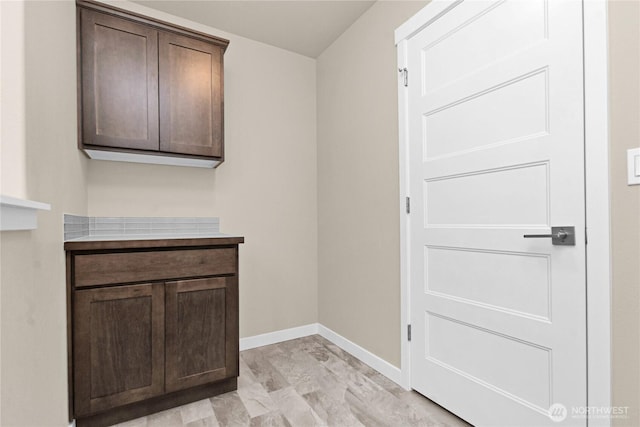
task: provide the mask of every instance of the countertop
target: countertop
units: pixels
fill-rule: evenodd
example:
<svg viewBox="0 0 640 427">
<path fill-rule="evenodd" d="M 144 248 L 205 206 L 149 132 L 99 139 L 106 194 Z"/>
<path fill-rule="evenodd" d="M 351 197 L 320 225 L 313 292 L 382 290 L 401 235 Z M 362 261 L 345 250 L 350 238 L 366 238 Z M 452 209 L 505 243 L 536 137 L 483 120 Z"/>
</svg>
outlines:
<svg viewBox="0 0 640 427">
<path fill-rule="evenodd" d="M 178 233 L 174 234 L 156 234 L 98 235 L 86 236 L 68 240 L 64 244 L 64 249 L 68 251 L 118 249 L 168 248 L 173 247 L 208 246 L 236 245 L 244 242 L 244 237 L 216 232 L 204 234 L 200 233 L 196 234 L 182 234 Z"/>
</svg>

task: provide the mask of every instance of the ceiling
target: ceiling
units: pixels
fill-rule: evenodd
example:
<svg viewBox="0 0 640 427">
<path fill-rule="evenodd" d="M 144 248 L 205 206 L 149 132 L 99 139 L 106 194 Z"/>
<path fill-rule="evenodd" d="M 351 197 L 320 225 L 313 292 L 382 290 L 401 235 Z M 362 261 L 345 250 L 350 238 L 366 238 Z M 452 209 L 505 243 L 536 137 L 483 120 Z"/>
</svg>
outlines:
<svg viewBox="0 0 640 427">
<path fill-rule="evenodd" d="M 133 0 L 134 2 L 231 33 L 292 51 L 315 59 L 319 55 L 371 6 L 376 1 L 356 0 L 296 0 L 284 1 L 262 0 L 258 1 L 240 0 L 231 1 L 223 0 Z"/>
</svg>

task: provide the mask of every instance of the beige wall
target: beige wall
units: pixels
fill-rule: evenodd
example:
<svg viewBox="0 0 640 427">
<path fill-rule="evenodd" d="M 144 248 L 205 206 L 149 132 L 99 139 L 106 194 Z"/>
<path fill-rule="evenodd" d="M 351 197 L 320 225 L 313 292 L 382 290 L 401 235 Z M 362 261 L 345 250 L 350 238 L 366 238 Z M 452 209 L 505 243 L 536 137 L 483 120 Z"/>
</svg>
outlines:
<svg viewBox="0 0 640 427">
<path fill-rule="evenodd" d="M 613 405 L 629 407 L 629 418 L 616 420 L 615 426 L 640 426 L 640 186 L 627 186 L 626 149 L 640 147 L 640 1 L 618 1 L 609 3 L 610 107 L 610 158 L 613 276 L 612 309 L 613 373 Z"/>
<path fill-rule="evenodd" d="M 2 166 L 26 159 L 25 163 L 8 175 L 3 174 L 2 191 L 17 188 L 14 182 L 4 181 L 6 175 L 24 183 L 24 194 L 17 195 L 52 204 L 52 211 L 39 213 L 38 230 L 4 232 L 0 233 L 1 265 L 0 279 L 1 305 L 1 366 L 0 405 L 2 409 L 0 426 L 24 425 L 28 426 L 67 425 L 67 412 L 65 266 L 64 261 L 62 215 L 69 210 L 85 214 L 87 201 L 84 174 L 86 162 L 76 148 L 75 2 L 29 2 L 25 5 L 23 22 L 13 22 L 11 28 L 24 27 L 26 36 L 2 28 L 2 40 L 16 42 L 9 55 L 3 50 L 3 61 L 19 61 L 24 57 L 24 73 L 25 90 L 15 91 L 13 86 L 15 75 L 2 73 L 1 87 L 11 90 L 11 98 L 2 98 L 3 110 L 24 119 L 24 128 L 5 140 L 4 126 L 8 123 L 3 121 Z M 3 1 L 2 18 L 19 19 L 13 12 L 8 12 Z"/>
<path fill-rule="evenodd" d="M 26 198 L 26 147 L 24 143 L 15 143 L 15 141 L 25 141 L 25 135 L 25 62 L 24 51 L 25 3 L 21 1 L 1 2 L 0 7 L 0 73 L 3 82 L 11 82 L 0 87 L 0 104 L 5 107 L 0 109 L 0 139 L 2 146 L 2 155 L 0 159 L 0 185 L 2 194 L 20 198 Z"/>
<path fill-rule="evenodd" d="M 317 322 L 317 240 L 315 63 L 313 59 L 190 22 L 132 3 L 114 3 L 135 11 L 230 39 L 230 44 L 225 56 L 225 162 L 215 170 L 95 161 L 88 163 L 88 209 L 91 216 L 220 216 L 222 231 L 245 236 L 245 244 L 240 247 L 240 336 L 245 337 Z"/>
<path fill-rule="evenodd" d="M 396 366 L 400 365 L 399 202 L 398 173 L 397 79 L 394 29 L 425 5 L 423 1 L 377 2 L 317 59 L 318 133 L 318 186 L 319 322 Z"/>
</svg>

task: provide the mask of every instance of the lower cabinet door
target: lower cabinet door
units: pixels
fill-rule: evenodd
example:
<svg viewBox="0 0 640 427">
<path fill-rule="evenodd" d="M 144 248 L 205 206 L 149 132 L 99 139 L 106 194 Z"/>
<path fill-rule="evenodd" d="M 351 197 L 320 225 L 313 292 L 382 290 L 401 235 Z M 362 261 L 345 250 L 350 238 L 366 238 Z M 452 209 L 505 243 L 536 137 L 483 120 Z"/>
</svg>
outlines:
<svg viewBox="0 0 640 427">
<path fill-rule="evenodd" d="M 166 361 L 165 386 L 167 391 L 173 391 L 238 376 L 238 287 L 237 276 L 232 276 L 170 282 L 166 283 Z"/>
<path fill-rule="evenodd" d="M 124 286 L 76 291 L 74 295 L 74 393 L 75 416 L 79 417 L 148 398 L 164 392 L 164 285 L 160 283 Z"/>
</svg>

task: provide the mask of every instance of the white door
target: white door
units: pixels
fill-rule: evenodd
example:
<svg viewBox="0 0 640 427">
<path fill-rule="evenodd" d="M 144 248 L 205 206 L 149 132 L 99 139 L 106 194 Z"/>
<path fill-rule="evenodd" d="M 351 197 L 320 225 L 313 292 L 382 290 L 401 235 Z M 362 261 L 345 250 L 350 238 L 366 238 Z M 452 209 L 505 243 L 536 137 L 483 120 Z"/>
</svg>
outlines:
<svg viewBox="0 0 640 427">
<path fill-rule="evenodd" d="M 582 2 L 569 0 L 483 1 L 462 1 L 434 19 L 407 43 L 409 168 L 410 219 L 411 381 L 413 388 L 475 425 L 526 426 L 586 425 L 586 420 L 572 414 L 572 408 L 586 407 L 586 322 Z M 553 245 L 550 238 L 522 238 L 526 234 L 549 234 L 552 226 L 575 226 L 575 246 Z"/>
</svg>

